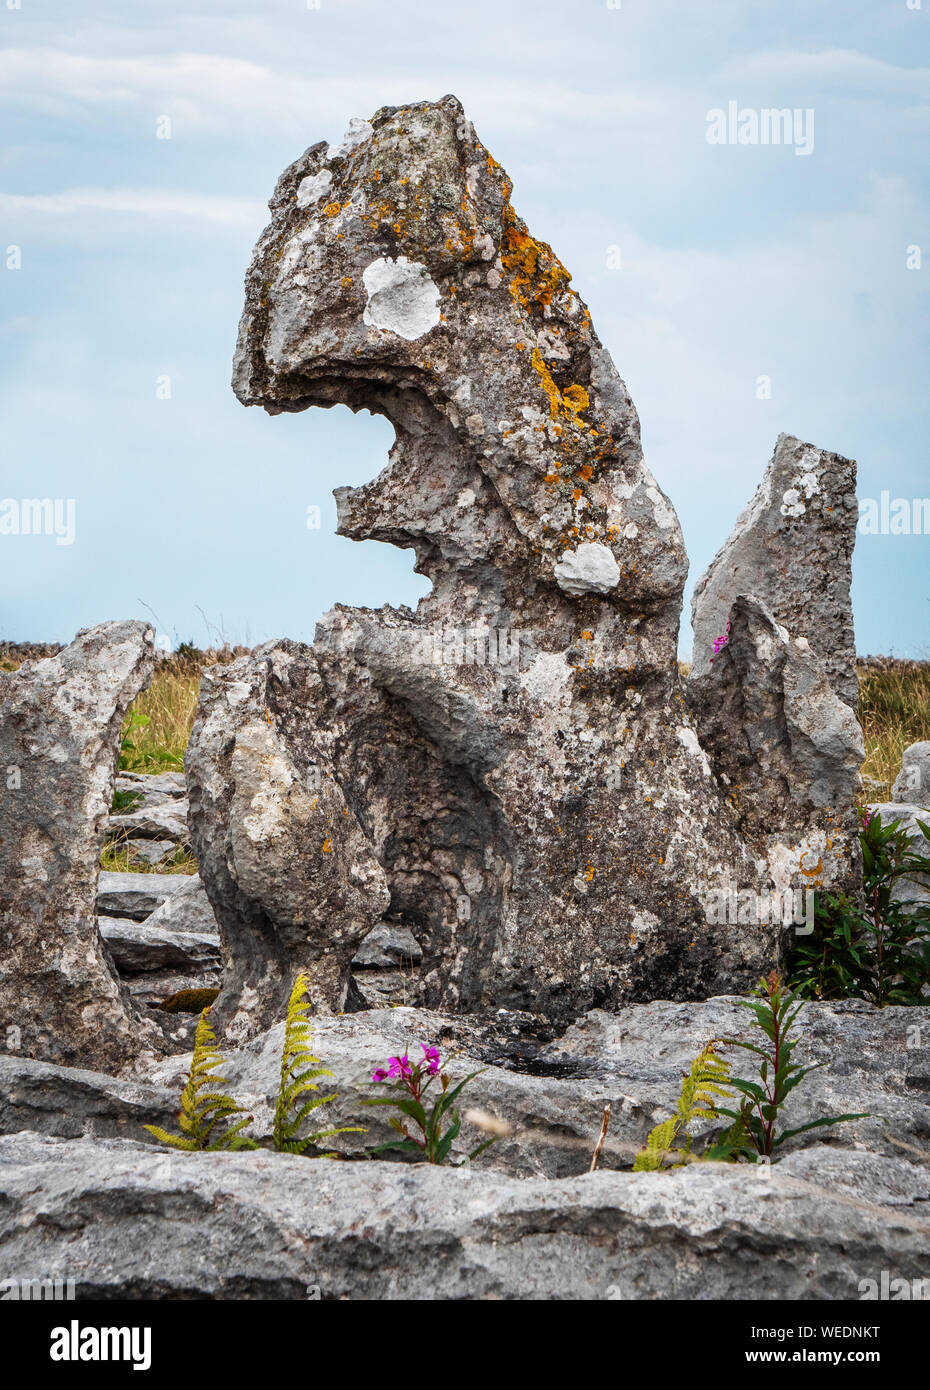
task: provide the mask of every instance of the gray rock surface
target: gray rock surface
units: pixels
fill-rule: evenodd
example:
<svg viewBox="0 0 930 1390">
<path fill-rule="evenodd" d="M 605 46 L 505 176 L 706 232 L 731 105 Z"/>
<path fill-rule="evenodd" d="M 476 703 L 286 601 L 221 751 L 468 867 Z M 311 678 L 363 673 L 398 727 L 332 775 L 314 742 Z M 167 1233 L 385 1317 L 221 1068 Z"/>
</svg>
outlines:
<svg viewBox="0 0 930 1390">
<path fill-rule="evenodd" d="M 178 847 L 175 841 L 168 840 L 130 839 L 125 842 L 125 847 L 134 860 L 141 861 L 154 867 L 161 863 L 166 857 L 175 853 Z"/>
<path fill-rule="evenodd" d="M 178 886 L 152 912 L 145 920 L 147 925 L 162 930 L 170 930 L 217 935 L 220 929 L 199 875 L 176 875 Z"/>
<path fill-rule="evenodd" d="M 409 929 L 380 921 L 362 942 L 352 962 L 353 969 L 383 969 L 405 964 L 419 964 L 422 959 L 422 949 Z"/>
<path fill-rule="evenodd" d="M 74 1068 L 66 1068 L 11 1055 L 0 1055 L 0 1135 L 26 1131 L 65 1138 L 123 1138 L 155 1144 L 141 1127 L 149 1122 L 174 1130 L 178 1109 L 178 1094 L 137 1080 L 120 1080 L 106 1074 Z M 192 1024 L 188 1031 L 192 1041 L 194 1029 Z"/>
<path fill-rule="evenodd" d="M 0 1137 L 0 1276 L 37 1277 L 61 1269 L 76 1280 L 78 1298 L 162 1298 L 166 1297 L 421 1300 L 472 1299 L 729 1299 L 859 1300 L 861 1281 L 887 1269 L 908 1280 L 925 1278 L 928 1237 L 926 1170 L 903 1177 L 900 1162 L 873 1164 L 864 1199 L 854 1194 L 863 1178 L 859 1155 L 832 1156 L 822 1182 L 816 1165 L 797 1177 L 779 1170 L 697 1165 L 664 1174 L 600 1172 L 558 1181 L 518 1180 L 473 1169 L 318 1161 L 276 1154 L 173 1154 L 119 1139 L 61 1140 L 27 1132 Z"/>
<path fill-rule="evenodd" d="M 156 774 L 125 771 L 119 771 L 116 781 L 116 789 L 140 793 L 144 799 L 141 805 L 152 806 L 163 804 L 167 801 L 185 799 L 186 789 L 184 774 L 179 772 L 168 772 Z"/>
<path fill-rule="evenodd" d="M 0 765 L 5 769 L 6 789 L 0 802 L 0 936 L 3 942 L 3 968 L 0 974 L 0 1037 L 15 1039 L 15 1050 L 42 1060 L 117 1068 L 141 1050 L 153 1031 L 137 1014 L 101 946 L 95 914 L 98 869 L 112 795 L 123 717 L 131 700 L 149 682 L 153 664 L 153 632 L 144 622 L 106 623 L 79 633 L 72 644 L 52 658 L 24 663 L 17 671 L 0 675 Z"/>
<path fill-rule="evenodd" d="M 593 1005 L 748 987 L 778 954 L 780 931 L 707 922 L 707 890 L 730 881 L 762 889 L 769 867 L 738 835 L 727 791 L 712 774 L 685 709 L 677 666 L 677 634 L 686 561 L 678 520 L 643 461 L 636 410 L 561 262 L 513 210 L 510 180 L 480 142 L 454 97 L 379 111 L 346 149 L 316 144 L 281 175 L 250 267 L 233 377 L 239 399 L 275 413 L 340 402 L 386 415 L 397 433 L 387 468 L 371 484 L 336 490 L 340 534 L 411 547 L 434 588 L 416 609 L 335 609 L 320 622 L 313 650 L 282 641 L 206 682 L 188 761 L 192 831 L 205 885 L 230 941 L 248 922 L 254 951 L 279 950 L 276 970 L 286 975 L 278 925 L 294 918 L 276 874 L 240 872 L 231 848 L 266 816 L 277 824 L 248 853 L 272 857 L 287 844 L 294 809 L 270 766 L 287 767 L 287 785 L 306 787 L 311 770 L 385 879 L 391 920 L 410 929 L 422 945 L 422 1002 L 455 1011 L 502 1005 L 569 1018 Z M 288 866 L 309 881 L 319 868 L 308 809 L 293 821 L 311 850 Z M 242 796 L 231 764 L 240 731 L 255 744 Z M 217 1013 L 240 1015 L 238 983 Z M 377 921 L 379 888 L 364 908 Z M 334 855 L 344 853 L 337 811 Z M 345 913 L 329 916 L 342 934 Z"/>
<path fill-rule="evenodd" d="M 761 483 L 730 536 L 696 584 L 692 601 L 694 644 L 691 680 L 700 681 L 711 672 L 715 639 L 725 634 L 733 602 L 742 595 L 761 601 L 793 638 L 805 638 L 813 654 L 822 661 L 831 688 L 855 712 L 858 696 L 852 609 L 850 597 L 851 563 L 858 518 L 855 462 L 782 433 Z"/>
<path fill-rule="evenodd" d="M 854 802 L 861 784 L 859 769 L 864 756 L 862 733 L 851 707 L 833 690 L 824 668 L 805 637 L 790 633 L 758 598 L 739 596 L 730 610 L 730 636 L 707 675 L 687 683 L 702 745 L 727 788 L 741 835 L 766 859 L 771 881 L 780 889 L 797 886 L 855 888 L 859 878 L 858 820 Z"/>
<path fill-rule="evenodd" d="M 136 920 L 143 920 L 174 896 L 179 894 L 183 896 L 191 890 L 185 886 L 196 880 L 198 876 L 189 876 L 180 874 L 124 873 L 100 871 L 96 903 L 98 914 L 117 917 L 130 917 Z"/>
<path fill-rule="evenodd" d="M 915 804 L 925 809 L 930 808 L 930 741 L 923 741 L 912 744 L 904 750 L 902 761 L 902 769 L 895 781 L 892 791 L 892 802 Z"/>
<path fill-rule="evenodd" d="M 218 934 L 182 931 L 172 924 L 167 926 L 153 925 L 151 918 L 141 922 L 130 919 L 104 917 L 99 920 L 101 934 L 120 973 L 124 975 L 137 975 L 145 972 L 170 968 L 183 971 L 193 978 L 207 971 L 212 974 L 220 968 L 220 940 Z"/>
<path fill-rule="evenodd" d="M 315 724 L 303 716 L 316 699 L 320 683 L 312 662 L 293 658 L 297 647 L 266 645 L 252 657 L 204 670 L 197 716 L 186 754 L 192 840 L 202 879 L 220 926 L 225 966 L 223 992 L 214 1009 L 218 1025 L 235 1041 L 262 1029 L 283 1016 L 294 978 L 303 969 L 315 1011 L 342 1010 L 351 986 L 350 962 L 364 936 L 389 903 L 384 875 L 317 742 Z"/>
<path fill-rule="evenodd" d="M 156 805 L 144 806 L 130 812 L 111 814 L 107 831 L 110 837 L 138 836 L 154 840 L 168 839 L 178 844 L 186 844 L 188 837 L 187 827 L 188 807 L 186 800 L 167 797 L 164 802 Z"/>
</svg>

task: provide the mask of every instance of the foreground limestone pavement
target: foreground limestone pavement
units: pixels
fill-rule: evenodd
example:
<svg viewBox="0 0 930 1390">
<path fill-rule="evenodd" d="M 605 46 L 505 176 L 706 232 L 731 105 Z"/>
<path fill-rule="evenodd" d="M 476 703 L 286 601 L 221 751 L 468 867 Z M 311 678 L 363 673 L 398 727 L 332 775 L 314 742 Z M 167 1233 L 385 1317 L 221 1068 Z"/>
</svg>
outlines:
<svg viewBox="0 0 930 1390">
<path fill-rule="evenodd" d="M 930 1224 L 926 1208 L 930 1181 L 903 1197 L 895 1162 L 851 1155 L 843 1172 L 827 1168 L 828 1186 L 818 1183 L 816 1162 L 793 1177 L 790 1160 L 775 1170 L 696 1166 L 669 1174 L 598 1173 L 565 1180 L 516 1180 L 480 1172 L 378 1163 L 329 1163 L 258 1153 L 153 1157 L 146 1145 L 109 1140 L 57 1140 L 25 1133 L 0 1138 L 0 1173 L 5 1199 L 0 1212 L 0 1259 L 22 1278 L 59 1270 L 75 1280 L 78 1298 L 125 1297 L 304 1298 L 316 1287 L 323 1298 L 407 1299 L 496 1298 L 582 1299 L 637 1298 L 858 1299 L 860 1281 L 888 1268 L 909 1281 L 925 1277 Z"/>
</svg>

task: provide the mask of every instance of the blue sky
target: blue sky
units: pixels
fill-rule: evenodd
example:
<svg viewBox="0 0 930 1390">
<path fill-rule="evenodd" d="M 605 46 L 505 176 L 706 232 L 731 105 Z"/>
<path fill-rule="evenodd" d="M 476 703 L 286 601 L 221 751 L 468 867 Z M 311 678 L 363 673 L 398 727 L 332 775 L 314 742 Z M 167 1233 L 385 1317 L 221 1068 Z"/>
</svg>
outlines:
<svg viewBox="0 0 930 1390">
<path fill-rule="evenodd" d="M 454 92 L 514 182 L 514 202 L 535 235 L 550 242 L 567 266 L 640 411 L 647 462 L 682 517 L 694 582 L 755 488 L 781 429 L 858 459 L 860 496 L 930 496 L 930 193 L 930 0 L 758 0 L 489 3 L 347 0 L 135 4 L 0 0 L 0 496 L 75 499 L 75 542 L 58 546 L 52 536 L 0 535 L 0 639 L 68 640 L 78 628 L 108 618 L 156 615 L 158 630 L 173 640 L 312 638 L 316 618 L 333 604 L 415 603 L 428 586 L 412 572 L 412 552 L 335 537 L 334 486 L 363 483 L 382 469 L 392 437 L 386 422 L 339 409 L 276 417 L 240 407 L 228 385 L 245 269 L 278 173 L 312 142 L 340 137 L 351 116 Z M 859 651 L 930 657 L 930 536 L 872 535 L 858 538 L 853 591 Z M 813 110 L 813 151 L 805 157 L 789 146 L 708 144 L 707 112 L 728 106 Z M 323 510 L 320 530 L 305 527 L 310 505 Z M 921 247 L 922 268 L 908 269 L 908 247 Z M 160 117 L 170 117 L 171 139 L 156 139 Z M 8 268 L 8 247 L 21 247 L 21 268 Z M 758 399 L 759 377 L 771 378 L 771 399 Z"/>
</svg>

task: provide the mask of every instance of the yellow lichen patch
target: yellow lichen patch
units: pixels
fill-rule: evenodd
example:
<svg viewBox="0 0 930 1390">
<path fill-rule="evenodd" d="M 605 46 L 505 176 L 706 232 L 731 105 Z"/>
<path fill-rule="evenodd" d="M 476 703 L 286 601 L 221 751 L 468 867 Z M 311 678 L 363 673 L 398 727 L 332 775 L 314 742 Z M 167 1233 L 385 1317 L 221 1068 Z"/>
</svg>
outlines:
<svg viewBox="0 0 930 1390">
<path fill-rule="evenodd" d="M 572 384 L 562 394 L 563 402 L 566 413 L 571 412 L 572 417 L 576 419 L 581 412 L 589 408 L 590 403 L 588 393 L 582 385 Z"/>
<path fill-rule="evenodd" d="M 538 348 L 534 348 L 531 357 L 532 366 L 540 376 L 542 388 L 549 399 L 550 417 L 556 417 L 560 414 L 561 402 L 561 394 L 548 369 Z"/>
<path fill-rule="evenodd" d="M 592 881 L 594 876 L 594 865 L 588 862 L 584 875 L 584 880 L 588 882 Z"/>
<path fill-rule="evenodd" d="M 331 837 L 327 836 L 324 840 L 322 847 L 322 853 L 331 853 L 333 846 Z"/>
<path fill-rule="evenodd" d="M 536 240 L 522 226 L 518 226 L 516 215 L 509 203 L 504 211 L 506 227 L 501 258 L 503 266 L 513 275 L 508 288 L 513 298 L 525 308 L 532 306 L 543 307 L 551 304 L 554 294 L 569 284 L 571 276 L 547 244 Z"/>
<path fill-rule="evenodd" d="M 331 202 L 325 206 L 323 210 L 325 215 L 329 217 L 335 217 L 341 210 L 341 204 L 338 202 Z"/>
<path fill-rule="evenodd" d="M 351 286 L 353 282 L 353 277 L 347 276 L 341 279 L 340 283 L 342 288 L 345 289 Z"/>
<path fill-rule="evenodd" d="M 589 641 L 593 640 L 593 633 L 589 630 L 583 630 L 581 634 L 582 640 Z"/>
</svg>

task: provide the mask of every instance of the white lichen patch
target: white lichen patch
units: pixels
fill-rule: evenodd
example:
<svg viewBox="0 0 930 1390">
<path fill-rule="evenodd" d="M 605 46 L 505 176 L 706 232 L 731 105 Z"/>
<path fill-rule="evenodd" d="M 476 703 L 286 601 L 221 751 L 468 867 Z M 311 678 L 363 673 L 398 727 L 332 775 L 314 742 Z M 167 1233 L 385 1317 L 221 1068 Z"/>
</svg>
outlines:
<svg viewBox="0 0 930 1390">
<path fill-rule="evenodd" d="M 332 174 L 330 170 L 324 169 L 313 175 L 309 175 L 302 179 L 297 189 L 296 203 L 298 207 L 305 208 L 318 201 L 327 194 L 332 182 Z"/>
<path fill-rule="evenodd" d="M 389 331 L 408 341 L 418 340 L 440 322 L 439 300 L 440 293 L 425 266 L 401 256 L 396 259 L 380 258 L 372 262 L 363 273 L 363 281 L 369 297 L 363 313 L 363 320 L 366 325 Z"/>
<path fill-rule="evenodd" d="M 604 545 L 594 542 L 583 542 L 575 550 L 566 552 L 562 559 L 554 568 L 556 582 L 564 592 L 572 594 L 596 593 L 605 594 L 618 585 L 620 578 L 620 568 L 611 550 Z"/>
<path fill-rule="evenodd" d="M 792 517 L 798 517 L 805 514 L 807 509 L 806 502 L 821 491 L 819 480 L 816 474 L 812 472 L 804 472 L 794 480 L 792 486 L 784 492 L 780 510 L 782 515 Z"/>
<path fill-rule="evenodd" d="M 354 117 L 350 119 L 349 126 L 341 141 L 328 146 L 326 157 L 327 162 L 348 155 L 354 149 L 374 134 L 374 129 L 370 122 L 361 118 Z"/>
<path fill-rule="evenodd" d="M 679 726 L 676 731 L 679 741 L 688 753 L 700 760 L 703 774 L 708 777 L 711 775 L 711 768 L 705 752 L 701 747 L 696 734 L 694 730 L 686 726 Z"/>
<path fill-rule="evenodd" d="M 538 702 L 559 704 L 571 680 L 572 671 L 563 652 L 540 652 L 535 658 L 528 670 L 521 676 L 520 683 L 530 699 Z"/>
</svg>

